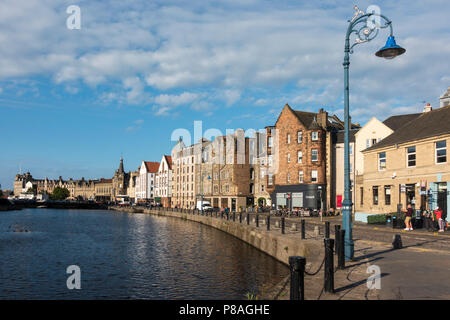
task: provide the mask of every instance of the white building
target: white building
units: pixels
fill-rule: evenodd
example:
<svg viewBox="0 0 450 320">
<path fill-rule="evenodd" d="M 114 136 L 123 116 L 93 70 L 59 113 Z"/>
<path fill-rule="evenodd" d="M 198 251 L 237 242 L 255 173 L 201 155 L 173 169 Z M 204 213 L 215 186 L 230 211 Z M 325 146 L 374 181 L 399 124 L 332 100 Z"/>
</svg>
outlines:
<svg viewBox="0 0 450 320">
<path fill-rule="evenodd" d="M 172 157 L 167 155 L 163 155 L 160 163 L 156 177 L 155 190 L 156 188 L 155 197 L 160 198 L 161 204 L 165 207 L 170 207 L 171 202 L 172 190 Z"/>
<path fill-rule="evenodd" d="M 138 175 L 136 179 L 136 201 L 139 202 L 145 201 L 149 201 L 153 200 L 155 196 L 155 192 L 156 176 L 158 172 L 160 163 L 156 162 L 143 161 L 138 171 Z"/>
</svg>

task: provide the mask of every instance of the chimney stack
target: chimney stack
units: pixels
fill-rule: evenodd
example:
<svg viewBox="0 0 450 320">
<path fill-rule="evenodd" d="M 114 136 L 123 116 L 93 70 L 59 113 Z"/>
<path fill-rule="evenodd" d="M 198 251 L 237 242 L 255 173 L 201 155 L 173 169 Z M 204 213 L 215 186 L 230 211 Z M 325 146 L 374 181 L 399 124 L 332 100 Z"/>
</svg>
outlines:
<svg viewBox="0 0 450 320">
<path fill-rule="evenodd" d="M 325 109 L 321 108 L 318 113 L 317 118 L 317 122 L 322 128 L 326 130 L 328 125 L 328 112 L 327 112 L 323 110 Z"/>
<path fill-rule="evenodd" d="M 432 108 L 429 102 L 428 104 L 427 102 L 426 106 L 425 106 L 423 111 L 424 113 L 432 111 Z"/>
</svg>

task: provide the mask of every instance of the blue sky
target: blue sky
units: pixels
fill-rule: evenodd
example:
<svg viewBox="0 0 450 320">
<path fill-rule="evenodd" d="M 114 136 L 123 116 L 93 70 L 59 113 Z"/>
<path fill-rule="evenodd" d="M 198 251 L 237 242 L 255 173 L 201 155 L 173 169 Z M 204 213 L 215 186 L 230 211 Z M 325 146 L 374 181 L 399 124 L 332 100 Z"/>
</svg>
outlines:
<svg viewBox="0 0 450 320">
<path fill-rule="evenodd" d="M 344 1 L 270 1 L 248 0 L 209 1 L 203 0 L 180 1 L 124 0 L 119 1 L 3 0 L 0 4 L 0 124 L 3 144 L 0 155 L 0 182 L 3 188 L 11 188 L 14 177 L 18 170 L 29 171 L 36 177 L 92 178 L 111 177 L 123 154 L 126 170 L 135 170 L 142 160 L 159 161 L 163 153 L 169 154 L 173 144 L 170 140 L 172 131 L 178 128 L 193 130 L 193 120 L 202 120 L 204 129 L 262 128 L 273 123 L 284 104 L 289 103 L 294 109 L 316 111 L 322 107 L 341 116 L 343 108 L 343 48 L 347 21 L 353 14 L 353 3 Z M 375 3 L 392 21 L 397 42 L 408 50 L 405 55 L 390 61 L 375 57 L 374 52 L 384 45 L 387 36 L 386 29 L 372 42 L 355 47 L 355 53 L 350 57 L 351 113 L 353 120 L 362 123 L 375 116 L 382 120 L 390 115 L 421 111 L 424 100 L 437 107 L 439 97 L 450 84 L 450 29 L 447 22 L 450 3 L 446 0 L 421 1 L 357 1 L 362 10 Z M 78 5 L 81 9 L 81 30 L 69 30 L 66 26 L 68 5 Z"/>
</svg>

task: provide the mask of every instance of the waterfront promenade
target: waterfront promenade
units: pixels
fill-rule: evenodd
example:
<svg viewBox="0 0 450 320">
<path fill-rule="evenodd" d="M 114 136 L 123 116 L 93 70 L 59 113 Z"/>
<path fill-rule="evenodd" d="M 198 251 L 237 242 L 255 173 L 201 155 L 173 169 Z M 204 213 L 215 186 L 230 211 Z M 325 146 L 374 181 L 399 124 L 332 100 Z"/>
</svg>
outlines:
<svg viewBox="0 0 450 320">
<path fill-rule="evenodd" d="M 405 232 L 401 230 L 355 224 L 354 232 L 355 244 L 355 260 L 346 264 L 346 269 L 335 271 L 335 294 L 327 294 L 323 292 L 323 268 L 313 276 L 305 276 L 305 299 L 446 299 L 450 298 L 450 283 L 445 276 L 450 262 L 450 237 L 445 234 L 437 235 L 421 231 Z M 180 218 L 205 224 L 229 233 L 254 246 L 287 265 L 288 256 L 301 255 L 307 258 L 307 270 L 312 274 L 319 268 L 324 256 L 324 222 L 317 218 L 306 218 L 306 239 L 300 239 L 299 218 L 286 219 L 286 233 L 282 234 L 275 217 L 269 232 L 262 218 L 257 228 L 252 214 L 248 226 L 245 216 L 240 224 L 237 213 L 236 220 L 212 217 L 168 210 L 162 210 L 111 208 L 115 210 L 146 213 Z M 289 299 L 289 276 L 277 285 L 266 289 L 261 299 Z M 381 271 L 381 289 L 368 290 L 367 279 L 371 274 L 367 272 L 367 268 L 372 265 L 379 266 Z M 404 248 L 393 250 L 391 242 L 394 234 L 401 234 Z M 330 217 L 323 220 L 329 220 L 332 226 L 340 223 L 340 217 Z M 330 227 L 330 236 L 334 239 L 334 227 Z M 291 227 L 294 222 L 297 226 L 296 231 Z"/>
</svg>

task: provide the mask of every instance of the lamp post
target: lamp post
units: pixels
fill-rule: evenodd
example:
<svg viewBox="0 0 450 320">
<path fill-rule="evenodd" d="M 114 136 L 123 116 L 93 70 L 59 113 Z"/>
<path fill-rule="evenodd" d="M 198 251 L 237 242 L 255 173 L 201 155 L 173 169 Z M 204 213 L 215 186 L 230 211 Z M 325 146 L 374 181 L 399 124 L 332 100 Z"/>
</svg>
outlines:
<svg viewBox="0 0 450 320">
<path fill-rule="evenodd" d="M 345 41 L 344 74 L 344 181 L 345 187 L 343 205 L 343 228 L 345 231 L 345 257 L 347 261 L 353 259 L 354 251 L 354 245 L 352 237 L 352 208 L 353 204 L 350 194 L 350 174 L 349 135 L 350 123 L 349 114 L 349 69 L 350 61 L 349 56 L 353 51 L 353 47 L 359 44 L 371 41 L 378 35 L 380 29 L 390 27 L 390 33 L 385 46 L 376 52 L 376 56 L 388 59 L 392 59 L 399 55 L 403 54 L 406 50 L 396 44 L 393 32 L 391 21 L 383 15 L 378 13 L 365 13 L 355 6 L 355 13 L 353 17 L 349 22 Z M 350 46 L 350 37 L 354 32 L 357 37 L 354 44 Z M 377 20 L 382 20 L 384 24 L 378 23 Z"/>
</svg>

